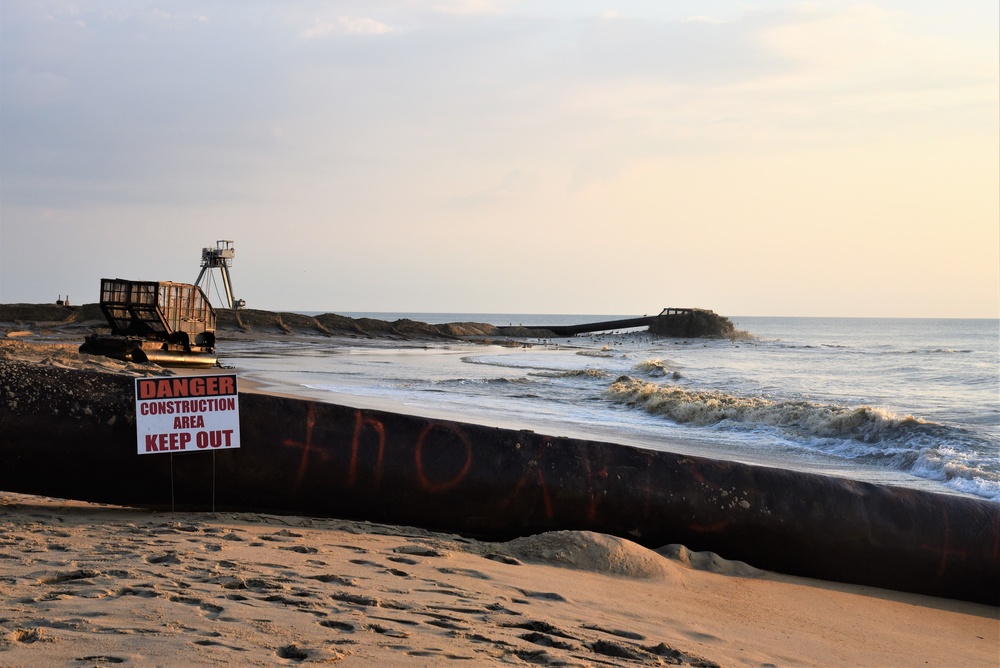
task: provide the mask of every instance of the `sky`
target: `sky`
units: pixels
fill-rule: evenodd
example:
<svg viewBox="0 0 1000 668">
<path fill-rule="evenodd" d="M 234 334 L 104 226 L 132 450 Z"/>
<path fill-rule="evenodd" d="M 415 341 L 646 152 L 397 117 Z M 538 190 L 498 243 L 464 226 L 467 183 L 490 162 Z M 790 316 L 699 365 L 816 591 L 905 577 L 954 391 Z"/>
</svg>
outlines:
<svg viewBox="0 0 1000 668">
<path fill-rule="evenodd" d="M 1 1 L 0 6 L 0 303 L 97 302 L 101 277 L 194 282 L 203 249 L 222 239 L 234 241 L 233 285 L 248 307 L 288 311 L 637 314 L 666 307 L 700 307 L 731 316 L 1000 317 L 1000 9 L 996 0 L 812 2 L 697 0 L 366 0 L 362 1 L 162 0 Z"/>
</svg>

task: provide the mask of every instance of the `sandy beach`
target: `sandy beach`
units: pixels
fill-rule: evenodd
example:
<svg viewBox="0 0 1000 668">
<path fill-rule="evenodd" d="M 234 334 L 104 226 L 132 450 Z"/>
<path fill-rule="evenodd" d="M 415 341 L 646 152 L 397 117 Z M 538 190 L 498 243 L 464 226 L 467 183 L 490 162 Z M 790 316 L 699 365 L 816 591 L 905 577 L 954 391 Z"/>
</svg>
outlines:
<svg viewBox="0 0 1000 668">
<path fill-rule="evenodd" d="M 353 666 L 528 665 L 616 666 L 639 665 L 751 666 L 1000 666 L 1000 621 L 996 607 L 779 575 L 709 553 L 692 553 L 677 545 L 653 551 L 624 539 L 588 532 L 552 532 L 498 544 L 413 528 L 352 521 L 243 513 L 167 513 L 0 492 L 0 595 L 6 603 L 0 614 L 0 666 L 54 666 L 301 665 L 327 662 Z M 126 364 L 76 353 L 74 343 L 31 342 L 32 335 L 0 339 L 0 355 L 50 365 L 86 368 L 89 364 L 131 375 L 164 373 L 155 366 Z"/>
<path fill-rule="evenodd" d="M 778 576 L 708 554 L 692 554 L 676 546 L 659 554 L 622 539 L 584 532 L 555 532 L 495 545 L 406 527 L 320 519 L 252 514 L 171 514 L 6 493 L 0 495 L 0 592 L 8 605 L 0 620 L 0 666 L 63 666 L 292 665 L 341 662 L 353 666 L 415 666 L 512 664 L 516 665 L 871 666 L 997 666 L 1000 629 L 995 609 L 986 606 Z"/>
</svg>

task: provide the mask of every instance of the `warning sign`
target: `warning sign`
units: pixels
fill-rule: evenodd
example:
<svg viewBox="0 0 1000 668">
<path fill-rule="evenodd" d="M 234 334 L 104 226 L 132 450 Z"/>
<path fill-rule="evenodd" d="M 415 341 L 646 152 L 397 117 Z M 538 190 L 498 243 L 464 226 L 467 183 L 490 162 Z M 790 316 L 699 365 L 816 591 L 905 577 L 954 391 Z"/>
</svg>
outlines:
<svg viewBox="0 0 1000 668">
<path fill-rule="evenodd" d="M 240 448 L 237 378 L 235 374 L 200 376 L 180 376 L 168 378 L 137 378 L 135 382 L 137 439 L 138 454 L 211 451 Z"/>
</svg>

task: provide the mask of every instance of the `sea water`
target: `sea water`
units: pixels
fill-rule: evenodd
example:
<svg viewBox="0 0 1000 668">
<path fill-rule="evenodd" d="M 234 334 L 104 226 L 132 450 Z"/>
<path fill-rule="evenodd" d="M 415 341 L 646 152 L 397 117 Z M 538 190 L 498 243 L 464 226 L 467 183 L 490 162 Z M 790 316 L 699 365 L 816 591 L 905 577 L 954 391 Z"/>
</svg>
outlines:
<svg viewBox="0 0 1000 668">
<path fill-rule="evenodd" d="M 280 342 L 219 341 L 222 363 L 235 366 L 243 376 L 309 397 L 361 407 L 389 407 L 410 413 L 535 431 L 553 436 L 572 436 L 950 493 L 968 494 L 1000 503 L 1000 322 L 995 320 L 792 318 L 732 318 L 745 336 L 719 340 L 657 338 L 642 329 L 547 339 L 482 342 L 427 342 L 326 338 Z M 388 320 L 407 318 L 430 323 L 467 322 L 532 326 L 585 323 L 629 317 L 621 315 L 433 314 L 345 313 Z"/>
</svg>

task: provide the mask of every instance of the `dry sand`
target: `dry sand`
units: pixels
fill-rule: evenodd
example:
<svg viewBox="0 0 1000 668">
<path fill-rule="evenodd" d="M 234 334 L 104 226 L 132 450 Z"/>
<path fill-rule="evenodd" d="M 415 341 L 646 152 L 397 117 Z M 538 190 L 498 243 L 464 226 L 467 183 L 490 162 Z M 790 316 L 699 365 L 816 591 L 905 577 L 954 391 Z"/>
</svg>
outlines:
<svg viewBox="0 0 1000 668">
<path fill-rule="evenodd" d="M 985 606 L 779 576 L 674 546 L 670 559 L 625 540 L 586 532 L 555 532 L 495 545 L 411 528 L 334 520 L 254 514 L 169 514 L 0 492 L 0 592 L 6 607 L 0 615 L 0 666 L 290 665 L 338 662 L 349 666 L 538 664 L 543 665 L 742 665 L 997 666 L 999 626 L 995 609 Z"/>
<path fill-rule="evenodd" d="M 675 546 L 654 552 L 623 539 L 585 532 L 555 532 L 495 545 L 411 528 L 326 519 L 249 514 L 171 514 L 0 492 L 0 666 L 75 666 L 300 665 L 328 663 L 350 666 L 534 665 L 911 666 L 1000 666 L 1000 621 L 995 607 L 783 576 Z M 159 373 L 155 366 L 131 366 L 75 353 L 75 346 L 27 343 L 22 336 L 0 341 L 0 354 L 65 366 L 97 365 L 129 374 Z"/>
</svg>

